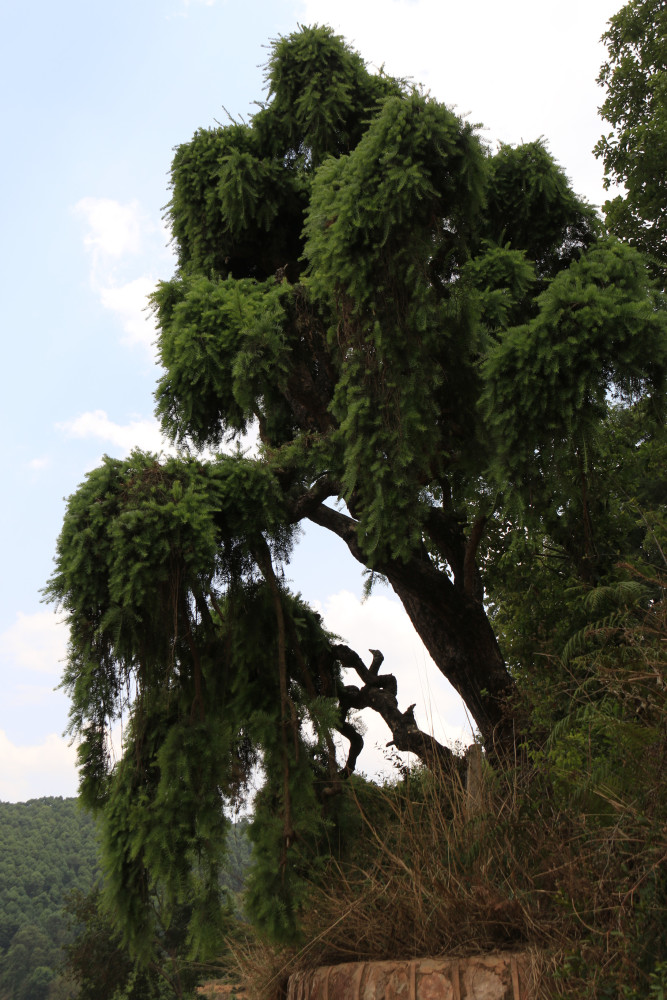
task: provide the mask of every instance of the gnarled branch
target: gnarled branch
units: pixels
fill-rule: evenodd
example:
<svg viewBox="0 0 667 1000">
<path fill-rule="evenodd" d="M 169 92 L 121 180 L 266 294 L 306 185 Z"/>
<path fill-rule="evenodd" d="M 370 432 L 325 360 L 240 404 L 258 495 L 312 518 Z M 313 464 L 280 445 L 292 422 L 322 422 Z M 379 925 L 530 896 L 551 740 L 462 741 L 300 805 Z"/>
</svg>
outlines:
<svg viewBox="0 0 667 1000">
<path fill-rule="evenodd" d="M 452 773 L 459 768 L 458 758 L 449 748 L 440 743 L 431 735 L 420 730 L 414 718 L 414 704 L 404 712 L 400 711 L 396 698 L 397 686 L 395 677 L 390 674 L 380 675 L 379 670 L 383 657 L 379 651 L 371 650 L 373 661 L 370 668 L 365 665 L 357 653 L 344 644 L 333 646 L 333 652 L 344 667 L 354 669 L 364 683 L 362 687 L 351 685 L 342 685 L 339 691 L 339 698 L 344 714 L 353 709 L 371 708 L 379 714 L 392 733 L 392 739 L 387 746 L 394 746 L 401 751 L 413 753 L 428 766 L 438 765 L 444 770 Z"/>
</svg>

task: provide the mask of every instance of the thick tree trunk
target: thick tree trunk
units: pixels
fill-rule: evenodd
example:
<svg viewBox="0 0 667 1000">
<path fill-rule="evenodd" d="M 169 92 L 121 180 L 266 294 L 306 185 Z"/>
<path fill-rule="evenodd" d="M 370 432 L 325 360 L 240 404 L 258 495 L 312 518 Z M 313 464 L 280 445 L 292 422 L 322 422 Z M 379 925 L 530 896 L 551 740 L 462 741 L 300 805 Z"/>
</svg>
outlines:
<svg viewBox="0 0 667 1000">
<path fill-rule="evenodd" d="M 461 696 L 477 726 L 488 750 L 503 754 L 512 751 L 518 734 L 512 709 L 512 697 L 515 691 L 515 684 L 508 671 L 482 603 L 455 585 L 443 571 L 436 569 L 430 561 L 413 558 L 407 562 L 391 561 L 374 567 L 386 577 L 404 606 L 415 628 L 436 665 Z M 310 519 L 338 535 L 347 545 L 352 555 L 365 565 L 365 560 L 357 542 L 356 523 L 352 518 L 321 504 L 307 513 Z"/>
<path fill-rule="evenodd" d="M 514 687 L 483 606 L 458 591 L 444 574 L 436 571 L 411 576 L 409 565 L 384 567 L 382 571 L 387 577 L 434 662 L 461 696 L 477 725 L 487 747 L 495 747 L 499 750 L 514 746 L 514 727 L 510 702 Z"/>
</svg>

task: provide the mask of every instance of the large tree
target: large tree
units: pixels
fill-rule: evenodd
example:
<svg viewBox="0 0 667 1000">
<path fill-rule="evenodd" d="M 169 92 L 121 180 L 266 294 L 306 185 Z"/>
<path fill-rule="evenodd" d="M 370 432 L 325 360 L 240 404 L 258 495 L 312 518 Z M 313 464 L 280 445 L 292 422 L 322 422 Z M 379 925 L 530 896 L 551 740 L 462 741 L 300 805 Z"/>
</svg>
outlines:
<svg viewBox="0 0 667 1000">
<path fill-rule="evenodd" d="M 610 409 L 640 397 L 659 401 L 664 391 L 666 311 L 638 253 L 599 234 L 598 222 L 540 141 L 490 153 L 471 126 L 435 100 L 394 79 L 369 73 L 360 57 L 327 28 L 306 28 L 274 42 L 267 70 L 268 100 L 249 122 L 201 130 L 175 152 L 168 216 L 178 256 L 177 273 L 154 293 L 162 366 L 156 405 L 164 430 L 181 449 L 177 459 L 134 453 L 127 461 L 105 460 L 69 500 L 49 593 L 67 612 L 72 637 L 65 683 L 72 697 L 71 731 L 80 738 L 81 793 L 104 813 L 108 881 L 123 925 L 137 947 L 152 938 L 146 916 L 152 886 L 192 908 L 192 940 L 215 939 L 224 802 L 237 794 L 257 763 L 266 779 L 254 811 L 255 869 L 249 896 L 257 919 L 280 936 L 295 933 L 302 879 L 345 818 L 341 785 L 353 770 L 363 739 L 353 722 L 353 710 L 371 706 L 388 722 L 397 747 L 452 765 L 452 754 L 416 727 L 411 709 L 399 711 L 395 682 L 376 651 L 370 664 L 326 632 L 317 614 L 286 589 L 281 573 L 303 520 L 332 531 L 364 567 L 387 578 L 437 665 L 462 696 L 490 753 L 500 762 L 524 731 L 515 706 L 516 685 L 487 614 L 484 583 L 504 538 L 537 525 L 555 535 L 577 578 L 593 584 L 610 566 L 593 511 L 592 480 Z M 262 445 L 257 457 L 214 451 L 255 425 Z M 128 717 L 124 758 L 114 765 L 108 754 L 107 727 L 124 712 Z M 336 760 L 334 732 L 347 740 L 346 759 Z M 343 668 L 356 670 L 357 685 L 343 677 Z"/>
<path fill-rule="evenodd" d="M 621 184 L 626 191 L 609 200 L 604 206 L 610 230 L 653 256 L 663 271 L 667 264 L 667 5 L 664 0 L 632 0 L 613 16 L 603 37 L 608 49 L 608 59 L 602 67 L 598 80 L 606 89 L 606 97 L 600 112 L 613 129 L 601 138 L 595 149 L 596 155 L 603 158 L 606 185 Z"/>
</svg>

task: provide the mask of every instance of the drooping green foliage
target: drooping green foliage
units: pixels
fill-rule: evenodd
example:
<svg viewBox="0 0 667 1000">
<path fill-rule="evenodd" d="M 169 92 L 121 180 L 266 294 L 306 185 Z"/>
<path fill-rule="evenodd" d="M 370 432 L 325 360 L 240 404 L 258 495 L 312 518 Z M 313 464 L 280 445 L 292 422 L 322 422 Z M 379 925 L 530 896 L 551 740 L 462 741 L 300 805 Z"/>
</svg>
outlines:
<svg viewBox="0 0 667 1000">
<path fill-rule="evenodd" d="M 667 361 L 667 314 L 664 300 L 648 279 L 644 262 L 630 247 L 616 242 L 601 243 L 557 275 L 537 300 L 538 313 L 530 322 L 510 328 L 489 352 L 484 364 L 486 385 L 482 396 L 489 427 L 493 428 L 501 461 L 525 481 L 535 479 L 542 484 L 562 454 L 571 457 L 573 441 L 578 449 L 596 450 L 595 436 L 604 432 L 610 396 L 633 400 L 648 394 L 661 403 L 665 393 L 664 374 Z"/>
<path fill-rule="evenodd" d="M 157 392 L 158 414 L 176 440 L 219 445 L 223 427 L 236 431 L 245 431 L 252 418 L 254 397 L 270 390 L 271 379 L 279 369 L 286 369 L 284 334 L 285 320 L 279 287 L 261 284 L 249 279 L 241 282 L 199 276 L 161 285 L 154 297 L 159 323 L 166 333 L 161 340 L 161 359 L 166 371 L 160 381 Z"/>
<path fill-rule="evenodd" d="M 326 157 L 344 155 L 356 146 L 370 119 L 388 95 L 402 92 L 398 81 L 368 73 L 359 55 L 340 43 L 341 39 L 328 28 L 306 29 L 275 41 L 267 68 L 268 104 L 255 115 L 250 126 L 234 124 L 226 128 L 199 130 L 191 142 L 178 147 L 172 169 L 173 194 L 168 213 L 182 271 L 266 280 L 279 268 L 290 267 L 293 279 L 301 268 L 303 212 L 307 206 L 313 173 Z"/>
<path fill-rule="evenodd" d="M 364 513 L 365 546 L 370 554 L 379 546 L 390 546 L 394 554 L 406 553 L 416 540 L 409 528 L 415 506 L 415 480 L 437 476 L 453 447 L 446 418 L 453 404 L 471 409 L 471 361 L 478 344 L 443 284 L 456 266 L 466 260 L 475 220 L 484 197 L 484 155 L 476 135 L 443 106 L 413 94 L 388 100 L 355 150 L 347 157 L 329 161 L 317 172 L 304 232 L 311 277 L 308 286 L 315 298 L 334 304 L 338 319 L 328 338 L 341 351 L 341 366 L 331 409 L 340 426 L 343 450 L 340 477 L 346 496 L 358 495 Z M 385 514 L 388 498 L 401 529 L 394 531 Z M 456 370 L 458 377 L 453 401 L 451 377 Z"/>
<path fill-rule="evenodd" d="M 84 881 L 73 891 L 68 892 L 60 920 L 65 942 L 58 964 L 58 976 L 49 993 L 49 1000 L 152 1000 L 169 1000 L 194 996 L 194 987 L 204 974 L 200 964 L 187 961 L 187 923 L 189 915 L 189 902 L 182 903 L 166 927 L 163 917 L 164 892 L 157 892 L 152 894 L 152 905 L 158 916 L 153 961 L 148 965 L 142 965 L 122 942 L 122 935 L 108 909 L 99 879 L 87 886 Z M 247 831 L 248 820 L 242 819 L 231 826 L 227 836 L 228 856 L 221 882 L 234 894 L 237 906 L 248 866 L 251 847 Z M 218 943 L 217 955 L 222 946 Z"/>
<path fill-rule="evenodd" d="M 284 839 L 293 838 L 291 808 L 297 793 L 311 796 L 324 725 L 334 725 L 325 698 L 333 694 L 336 670 L 318 617 L 274 582 L 274 590 L 256 578 L 256 563 L 272 558 L 266 538 L 272 541 L 274 555 L 284 558 L 290 532 L 276 520 L 280 505 L 269 468 L 236 455 L 210 463 L 180 459 L 160 463 L 152 456 L 136 452 L 125 462 L 107 459 L 72 499 L 59 543 L 57 572 L 50 591 L 61 596 L 70 621 L 70 659 L 63 683 L 73 698 L 71 730 L 78 736 L 83 802 L 103 809 L 107 889 L 125 933 L 139 953 L 149 954 L 155 934 L 149 897 L 157 885 L 176 906 L 190 900 L 193 948 L 215 949 L 221 930 L 221 864 L 227 826 L 224 807 L 242 788 L 260 755 L 270 777 L 278 770 L 290 784 L 275 791 L 290 813 Z M 123 759 L 113 766 L 110 757 L 109 726 L 129 713 Z M 287 684 L 309 685 L 301 700 L 298 717 L 286 717 Z M 276 600 L 294 625 L 295 635 L 275 640 Z M 309 800 L 299 814 L 308 828 L 321 821 Z M 316 677 L 304 676 L 304 655 L 315 658 Z M 315 727 L 315 742 L 303 734 L 306 720 Z"/>
<path fill-rule="evenodd" d="M 296 162 L 312 170 L 319 166 L 326 157 L 344 155 L 354 148 L 365 133 L 369 119 L 388 96 L 402 92 L 400 81 L 368 72 L 360 55 L 346 45 L 328 28 L 307 28 L 275 40 L 267 66 L 266 79 L 270 106 L 253 119 L 253 126 L 274 155 Z"/>
<path fill-rule="evenodd" d="M 360 57 L 327 28 L 304 28 L 274 43 L 267 69 L 268 99 L 249 123 L 202 130 L 175 151 L 168 213 L 178 257 L 178 271 L 153 294 L 163 371 L 155 397 L 163 429 L 184 453 L 162 459 L 136 452 L 124 462 L 107 459 L 70 498 L 48 594 L 68 615 L 72 640 L 64 684 L 72 698 L 71 732 L 79 738 L 82 796 L 103 813 L 108 894 L 128 942 L 145 957 L 154 939 L 150 895 L 163 892 L 167 921 L 188 905 L 192 953 L 214 947 L 224 919 L 220 883 L 227 806 L 242 795 L 253 768 L 263 775 L 252 832 L 255 848 L 248 900 L 258 925 L 278 940 L 299 939 L 307 881 L 344 838 L 345 784 L 363 741 L 351 721 L 353 710 L 373 707 L 388 723 L 396 747 L 452 764 L 451 753 L 417 729 L 411 710 L 399 712 L 395 681 L 327 634 L 318 615 L 285 588 L 281 575 L 301 521 L 308 518 L 336 533 L 358 560 L 391 584 L 440 669 L 462 695 L 491 753 L 514 759 L 515 742 L 528 737 L 515 706 L 516 682 L 500 650 L 498 635 L 508 640 L 511 664 L 528 669 L 513 645 L 502 602 L 516 615 L 521 589 L 507 564 L 522 553 L 524 579 L 536 575 L 543 550 L 554 547 L 568 582 L 603 582 L 614 562 L 601 548 L 592 513 L 605 508 L 603 463 L 622 461 L 658 430 L 664 394 L 666 312 L 637 250 L 602 239 L 591 208 L 578 198 L 541 141 L 490 153 L 473 128 L 437 101 L 400 81 L 369 73 Z M 622 554 L 641 548 L 636 517 L 612 521 L 615 551 Z M 252 427 L 260 437 L 258 455 L 208 454 Z M 569 607 L 559 589 L 544 628 L 552 642 Z M 607 441 L 626 414 L 650 414 L 650 425 Z M 123 759 L 110 756 L 109 727 L 123 720 Z M 334 747 L 336 730 L 349 746 L 347 760 Z M 359 686 L 341 677 L 344 665 L 358 673 Z"/>
<path fill-rule="evenodd" d="M 603 424 L 603 432 L 588 453 L 584 447 L 567 462 L 562 455 L 543 485 L 553 499 L 549 506 L 537 495 L 533 506 L 524 509 L 522 518 L 494 516 L 485 541 L 486 586 L 492 620 L 515 675 L 520 677 L 523 695 L 534 700 L 533 714 L 542 719 L 545 712 L 567 712 L 570 695 L 566 673 L 560 672 L 560 655 L 573 633 L 584 629 L 590 618 L 586 605 L 587 595 L 595 584 L 613 587 L 628 578 L 628 566 L 652 578 L 665 564 L 667 522 L 665 516 L 665 469 L 667 461 L 667 440 L 662 423 L 653 419 L 646 405 L 629 408 L 615 407 Z"/>
<path fill-rule="evenodd" d="M 601 68 L 598 83 L 606 88 L 606 98 L 600 110 L 603 117 L 612 127 L 612 131 L 603 136 L 596 145 L 594 153 L 604 161 L 607 188 L 615 183 L 625 187 L 625 193 L 617 195 L 605 203 L 604 209 L 610 230 L 654 257 L 656 265 L 663 276 L 667 255 L 667 11 L 664 0 L 630 0 L 611 19 L 603 38 L 608 50 L 608 60 Z"/>
<path fill-rule="evenodd" d="M 517 147 L 503 145 L 490 162 L 490 180 L 484 226 L 489 238 L 497 244 L 525 250 L 541 277 L 552 277 L 594 242 L 598 226 L 593 208 L 582 204 L 571 189 L 568 179 L 540 139 Z"/>
</svg>

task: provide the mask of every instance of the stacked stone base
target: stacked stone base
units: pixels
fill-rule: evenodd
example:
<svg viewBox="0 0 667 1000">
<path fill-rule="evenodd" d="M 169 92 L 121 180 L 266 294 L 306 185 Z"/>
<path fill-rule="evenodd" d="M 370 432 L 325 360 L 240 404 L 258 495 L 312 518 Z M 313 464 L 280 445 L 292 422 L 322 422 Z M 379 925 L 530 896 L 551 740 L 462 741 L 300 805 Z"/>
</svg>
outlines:
<svg viewBox="0 0 667 1000">
<path fill-rule="evenodd" d="M 287 1000 L 533 1000 L 529 958 L 525 954 L 495 953 L 461 959 L 369 962 L 365 963 L 349 963 L 294 973 L 289 979 Z"/>
</svg>

